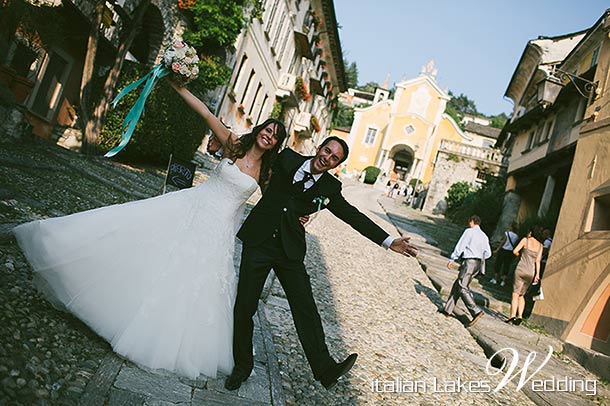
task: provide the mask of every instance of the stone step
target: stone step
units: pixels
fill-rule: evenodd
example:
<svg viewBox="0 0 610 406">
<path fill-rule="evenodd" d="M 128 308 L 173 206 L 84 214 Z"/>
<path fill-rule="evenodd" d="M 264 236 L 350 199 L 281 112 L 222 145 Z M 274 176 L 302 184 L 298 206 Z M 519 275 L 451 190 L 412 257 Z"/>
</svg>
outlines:
<svg viewBox="0 0 610 406">
<path fill-rule="evenodd" d="M 481 288 L 474 280 L 471 284 L 471 290 L 476 303 L 481 306 L 494 310 L 503 314 L 510 314 L 510 304 L 505 297 L 493 295 Z M 430 268 L 425 271 L 427 275 L 439 293 L 446 296 L 450 294 L 452 286 L 458 273 L 451 275 L 437 268 Z"/>
</svg>

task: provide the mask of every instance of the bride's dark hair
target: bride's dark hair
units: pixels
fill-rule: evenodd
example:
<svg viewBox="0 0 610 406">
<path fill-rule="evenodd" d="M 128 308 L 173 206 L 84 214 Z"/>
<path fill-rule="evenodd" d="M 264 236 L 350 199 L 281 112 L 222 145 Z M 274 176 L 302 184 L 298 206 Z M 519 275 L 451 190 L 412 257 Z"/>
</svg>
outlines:
<svg viewBox="0 0 610 406">
<path fill-rule="evenodd" d="M 270 124 L 275 124 L 275 136 L 277 141 L 273 148 L 265 152 L 262 157 L 259 179 L 258 184 L 264 192 L 271 174 L 271 169 L 277 157 L 278 152 L 287 136 L 286 130 L 284 124 L 274 118 L 269 118 L 262 123 L 254 127 L 251 133 L 243 135 L 235 142 L 228 146 L 228 155 L 231 160 L 242 159 L 255 143 L 257 135 L 266 127 Z"/>
</svg>

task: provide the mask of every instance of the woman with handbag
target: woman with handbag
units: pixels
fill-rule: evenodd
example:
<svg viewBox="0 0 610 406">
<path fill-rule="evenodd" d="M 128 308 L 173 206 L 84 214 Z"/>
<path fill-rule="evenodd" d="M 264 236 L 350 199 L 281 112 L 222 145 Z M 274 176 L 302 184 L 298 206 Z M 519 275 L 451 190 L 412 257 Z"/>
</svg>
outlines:
<svg viewBox="0 0 610 406">
<path fill-rule="evenodd" d="M 540 235 L 540 227 L 536 226 L 530 228 L 527 236 L 521 240 L 513 252 L 517 257 L 521 253 L 520 259 L 515 271 L 512 296 L 510 318 L 505 322 L 517 325 L 521 324 L 523 313 L 525 306 L 525 300 L 524 296 L 532 283 L 536 284 L 539 282 L 541 261 L 543 246 L 541 242 L 542 238 Z"/>
</svg>

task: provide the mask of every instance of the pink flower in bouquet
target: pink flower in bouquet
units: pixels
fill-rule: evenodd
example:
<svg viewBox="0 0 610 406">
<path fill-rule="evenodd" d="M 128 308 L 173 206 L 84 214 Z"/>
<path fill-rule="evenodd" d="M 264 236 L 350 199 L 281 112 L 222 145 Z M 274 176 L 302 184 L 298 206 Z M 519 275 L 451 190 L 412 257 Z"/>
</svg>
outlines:
<svg viewBox="0 0 610 406">
<path fill-rule="evenodd" d="M 184 86 L 190 81 L 194 79 L 193 75 L 197 75 L 199 72 L 199 58 L 195 49 L 184 42 L 180 41 L 176 41 L 171 46 L 166 49 L 162 59 L 162 62 L 167 70 L 171 72 L 172 76 L 172 80 Z"/>
</svg>

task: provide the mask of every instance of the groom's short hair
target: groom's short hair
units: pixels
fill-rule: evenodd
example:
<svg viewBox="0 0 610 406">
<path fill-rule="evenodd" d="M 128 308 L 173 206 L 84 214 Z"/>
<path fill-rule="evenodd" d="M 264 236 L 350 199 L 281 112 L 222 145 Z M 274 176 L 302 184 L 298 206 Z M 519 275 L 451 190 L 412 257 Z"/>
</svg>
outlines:
<svg viewBox="0 0 610 406">
<path fill-rule="evenodd" d="M 349 148 L 346 142 L 342 139 L 336 136 L 331 136 L 323 140 L 319 147 L 321 148 L 322 147 L 332 141 L 339 143 L 343 150 L 344 154 L 343 158 L 340 160 L 338 164 L 340 164 L 344 162 L 347 158 L 349 153 Z"/>
</svg>

